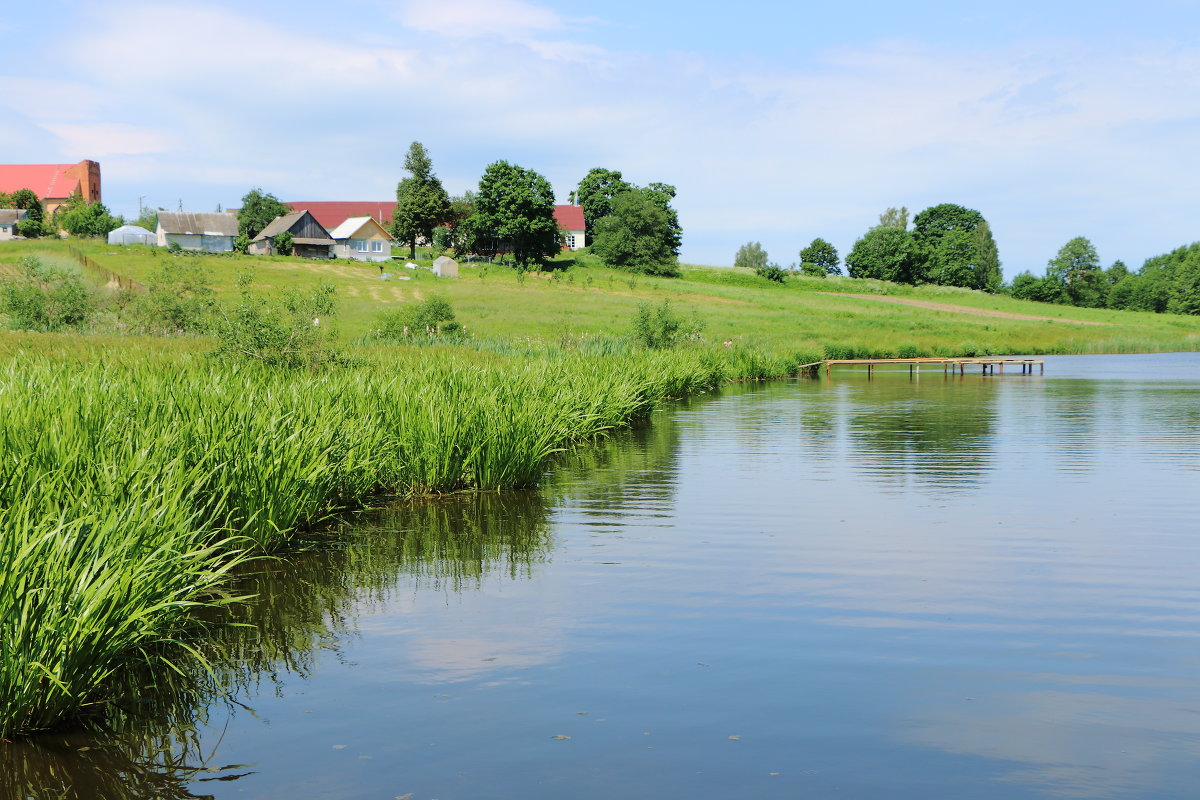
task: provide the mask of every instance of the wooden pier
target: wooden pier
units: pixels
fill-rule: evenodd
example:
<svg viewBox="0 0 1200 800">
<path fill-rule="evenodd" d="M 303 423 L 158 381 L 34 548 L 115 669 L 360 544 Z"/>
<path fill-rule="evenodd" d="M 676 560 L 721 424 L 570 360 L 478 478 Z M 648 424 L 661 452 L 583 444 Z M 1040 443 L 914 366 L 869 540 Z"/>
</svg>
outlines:
<svg viewBox="0 0 1200 800">
<path fill-rule="evenodd" d="M 968 366 L 980 365 L 982 375 L 993 374 L 1003 374 L 1006 367 L 1020 367 L 1021 374 L 1033 374 L 1034 366 L 1038 368 L 1040 374 L 1044 374 L 1044 359 L 992 357 L 961 357 L 941 358 L 932 357 L 926 358 L 864 359 L 828 359 L 804 365 L 799 369 L 819 370 L 822 364 L 829 376 L 833 366 L 866 366 L 869 379 L 872 375 L 876 366 L 908 366 L 910 375 L 915 376 L 919 375 L 922 367 L 942 367 L 943 374 L 949 374 L 956 370 L 960 375 L 964 375 Z"/>
</svg>

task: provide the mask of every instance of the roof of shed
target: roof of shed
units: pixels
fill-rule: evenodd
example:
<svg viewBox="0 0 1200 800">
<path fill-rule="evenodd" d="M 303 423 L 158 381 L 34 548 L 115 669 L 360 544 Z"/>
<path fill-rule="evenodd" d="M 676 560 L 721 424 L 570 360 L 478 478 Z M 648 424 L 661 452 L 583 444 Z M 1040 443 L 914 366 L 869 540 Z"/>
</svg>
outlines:
<svg viewBox="0 0 1200 800">
<path fill-rule="evenodd" d="M 305 215 L 311 215 L 307 209 L 301 209 L 279 216 L 270 223 L 253 240 L 260 241 L 267 238 L 271 238 L 288 231 Z M 310 237 L 294 237 L 293 242 L 297 244 L 326 245 L 333 245 L 334 241 L 330 238 Z"/>
<path fill-rule="evenodd" d="M 13 225 L 20 221 L 28 213 L 24 210 L 20 209 L 0 209 L 0 224 L 7 225 Z"/>
<path fill-rule="evenodd" d="M 166 234 L 211 235 L 238 236 L 238 218 L 232 213 L 199 213 L 158 211 L 158 223 Z"/>
<path fill-rule="evenodd" d="M 364 227 L 370 227 L 390 238 L 389 232 L 373 218 L 368 216 L 350 217 L 335 228 L 328 231 L 330 235 L 334 240 L 351 239 L 355 234 L 361 232 Z"/>
</svg>

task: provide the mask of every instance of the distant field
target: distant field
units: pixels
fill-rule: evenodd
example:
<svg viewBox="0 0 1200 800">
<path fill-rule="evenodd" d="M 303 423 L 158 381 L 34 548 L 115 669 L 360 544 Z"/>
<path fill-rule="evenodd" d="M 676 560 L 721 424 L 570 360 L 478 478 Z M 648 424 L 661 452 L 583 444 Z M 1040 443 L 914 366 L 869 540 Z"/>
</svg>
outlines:
<svg viewBox="0 0 1200 800">
<path fill-rule="evenodd" d="M 668 301 L 685 314 L 694 314 L 703 324 L 706 339 L 759 345 L 773 350 L 818 351 L 830 344 L 883 355 L 910 347 L 929 354 L 955 354 L 968 350 L 1008 353 L 1126 352 L 1200 349 L 1200 318 L 1080 308 L 1036 303 L 946 287 L 914 287 L 845 278 L 790 278 L 785 285 L 771 283 L 747 270 L 685 265 L 682 279 L 649 278 L 603 268 L 588 256 L 564 257 L 555 273 L 528 274 L 522 282 L 509 266 L 462 264 L 460 280 L 436 279 L 427 269 L 407 270 L 399 260 L 385 265 L 391 277 L 381 280 L 378 265 L 340 260 L 332 262 L 276 257 L 174 255 L 150 247 L 111 247 L 101 242 L 73 243 L 103 267 L 143 282 L 171 258 L 195 259 L 210 270 L 220 297 L 235 298 L 237 276 L 251 270 L 254 289 L 268 294 L 327 281 L 336 287 L 340 303 L 339 330 L 350 341 L 369 332 L 380 312 L 439 292 L 451 302 L 461 322 L 477 337 L 530 338 L 551 341 L 587 334 L 625 334 L 640 303 Z M 28 253 L 67 259 L 65 242 L 9 242 L 0 247 L 0 269 Z M 849 295 L 870 295 L 918 302 L 896 303 Z M 427 258 L 416 261 L 422 268 L 431 264 Z"/>
</svg>

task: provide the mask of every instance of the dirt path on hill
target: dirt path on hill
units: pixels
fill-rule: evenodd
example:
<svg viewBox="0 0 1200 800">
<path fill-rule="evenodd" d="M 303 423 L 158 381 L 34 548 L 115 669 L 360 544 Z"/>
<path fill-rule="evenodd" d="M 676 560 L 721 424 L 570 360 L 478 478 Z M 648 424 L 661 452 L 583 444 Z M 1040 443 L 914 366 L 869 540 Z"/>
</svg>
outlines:
<svg viewBox="0 0 1200 800">
<path fill-rule="evenodd" d="M 980 316 L 1031 321 L 1049 321 L 1080 325 L 1109 326 L 1113 323 L 1069 319 L 1013 313 L 906 298 L 888 296 L 827 292 L 821 292 L 820 294 L 889 303 L 912 306 L 931 310 Z"/>
</svg>

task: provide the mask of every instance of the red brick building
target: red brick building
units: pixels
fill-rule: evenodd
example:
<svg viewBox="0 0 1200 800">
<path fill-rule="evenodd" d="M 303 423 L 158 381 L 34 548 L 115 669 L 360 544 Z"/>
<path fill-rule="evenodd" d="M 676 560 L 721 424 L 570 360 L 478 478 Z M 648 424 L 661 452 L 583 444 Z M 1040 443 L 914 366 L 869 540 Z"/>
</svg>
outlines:
<svg viewBox="0 0 1200 800">
<path fill-rule="evenodd" d="M 11 194 L 18 190 L 28 188 L 36 194 L 42 202 L 48 215 L 53 214 L 56 209 L 67 201 L 75 191 L 79 191 L 87 203 L 101 202 L 101 185 L 100 166 L 97 161 L 85 160 L 75 164 L 6 165 L 0 165 L 0 192 Z"/>
</svg>

